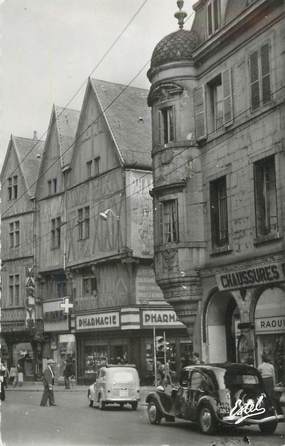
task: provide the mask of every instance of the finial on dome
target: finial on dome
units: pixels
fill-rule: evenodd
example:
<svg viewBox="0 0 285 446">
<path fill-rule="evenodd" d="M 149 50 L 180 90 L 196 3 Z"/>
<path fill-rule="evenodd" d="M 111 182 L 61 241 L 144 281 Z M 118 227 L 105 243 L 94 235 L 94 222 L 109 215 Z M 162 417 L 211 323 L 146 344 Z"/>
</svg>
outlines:
<svg viewBox="0 0 285 446">
<path fill-rule="evenodd" d="M 182 11 L 182 8 L 184 4 L 184 0 L 177 0 L 177 5 L 179 9 L 179 11 L 178 11 L 174 14 L 175 18 L 177 18 L 180 30 L 181 29 L 183 29 L 184 21 L 184 20 L 187 16 L 187 13 L 184 11 Z"/>
</svg>

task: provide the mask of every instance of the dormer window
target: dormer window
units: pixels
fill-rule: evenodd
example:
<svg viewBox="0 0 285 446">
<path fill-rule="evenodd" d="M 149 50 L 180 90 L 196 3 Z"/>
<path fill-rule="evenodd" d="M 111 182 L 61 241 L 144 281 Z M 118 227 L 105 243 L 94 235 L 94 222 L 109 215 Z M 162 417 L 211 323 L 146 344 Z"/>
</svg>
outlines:
<svg viewBox="0 0 285 446">
<path fill-rule="evenodd" d="M 166 144 L 170 142 L 174 141 L 175 136 L 174 125 L 174 108 L 175 107 L 171 106 L 169 107 L 165 107 L 159 110 L 159 125 L 160 143 L 162 144 Z"/>
<path fill-rule="evenodd" d="M 221 24 L 221 17 L 220 0 L 210 0 L 208 1 L 207 10 L 208 30 L 208 35 L 210 36 L 213 34 L 220 28 Z"/>
</svg>

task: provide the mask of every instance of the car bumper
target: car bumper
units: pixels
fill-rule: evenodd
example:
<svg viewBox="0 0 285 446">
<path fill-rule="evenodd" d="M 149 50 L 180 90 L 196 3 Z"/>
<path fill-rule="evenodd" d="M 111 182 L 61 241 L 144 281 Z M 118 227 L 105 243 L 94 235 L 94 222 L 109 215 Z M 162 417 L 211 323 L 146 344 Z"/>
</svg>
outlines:
<svg viewBox="0 0 285 446">
<path fill-rule="evenodd" d="M 258 425 L 266 423 L 275 421 L 280 422 L 284 422 L 285 420 L 285 419 L 284 415 L 275 415 L 267 417 L 260 419 L 256 419 L 248 417 L 244 421 L 240 422 L 239 423 L 240 417 L 225 417 L 221 420 L 223 424 L 232 425 L 239 425 L 241 426 L 247 424 Z"/>
</svg>

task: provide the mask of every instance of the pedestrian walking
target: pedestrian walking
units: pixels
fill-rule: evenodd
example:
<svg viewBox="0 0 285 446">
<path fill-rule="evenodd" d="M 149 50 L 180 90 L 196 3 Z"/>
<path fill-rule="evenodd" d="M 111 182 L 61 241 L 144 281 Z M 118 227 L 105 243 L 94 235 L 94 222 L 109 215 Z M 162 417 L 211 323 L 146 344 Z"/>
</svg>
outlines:
<svg viewBox="0 0 285 446">
<path fill-rule="evenodd" d="M 47 359 L 47 366 L 43 373 L 42 381 L 43 381 L 44 388 L 40 406 L 46 406 L 48 401 L 49 401 L 49 406 L 56 406 L 54 398 L 53 386 L 54 384 L 54 376 L 55 378 L 54 371 L 55 361 L 51 359 Z"/>
<path fill-rule="evenodd" d="M 23 385 L 23 378 L 24 374 L 23 373 L 23 369 L 20 363 L 20 361 L 17 366 L 17 382 L 20 387 Z"/>
<path fill-rule="evenodd" d="M 261 375 L 264 385 L 266 393 L 270 396 L 273 401 L 274 397 L 275 375 L 275 370 L 273 364 L 271 364 L 269 359 L 267 355 L 263 353 L 262 356 L 262 362 L 258 367 L 258 369 Z"/>
<path fill-rule="evenodd" d="M 5 399 L 5 377 L 6 369 L 4 365 L 1 360 L 0 365 L 0 397 L 1 401 L 4 401 Z"/>
<path fill-rule="evenodd" d="M 64 371 L 63 373 L 64 377 L 65 387 L 66 389 L 70 389 L 70 379 L 74 374 L 72 360 L 71 358 L 67 358 L 67 359 Z"/>
</svg>

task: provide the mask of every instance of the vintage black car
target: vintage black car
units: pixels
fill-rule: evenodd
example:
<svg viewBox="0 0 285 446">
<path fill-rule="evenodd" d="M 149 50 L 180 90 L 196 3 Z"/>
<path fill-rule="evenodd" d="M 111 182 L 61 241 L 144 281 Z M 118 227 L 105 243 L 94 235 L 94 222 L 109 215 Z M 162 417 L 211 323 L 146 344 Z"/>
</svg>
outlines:
<svg viewBox="0 0 285 446">
<path fill-rule="evenodd" d="M 274 405 L 270 397 L 265 391 L 260 373 L 253 367 L 243 364 L 225 364 L 221 365 L 193 365 L 185 367 L 182 372 L 180 380 L 180 385 L 172 386 L 172 390 L 167 391 L 161 386 L 147 396 L 146 401 L 148 405 L 148 416 L 151 424 L 159 424 L 164 417 L 166 421 L 174 421 L 176 417 L 198 423 L 202 432 L 206 434 L 212 433 L 218 425 L 231 426 L 258 425 L 263 434 L 270 434 L 274 432 L 279 421 L 284 421 L 284 415 Z"/>
</svg>

